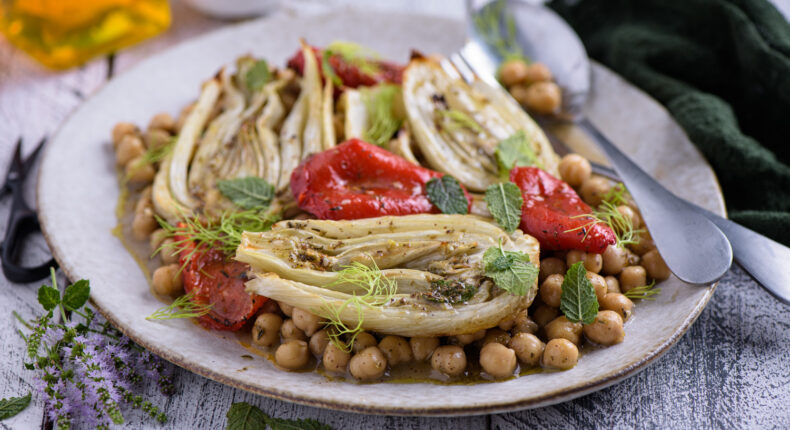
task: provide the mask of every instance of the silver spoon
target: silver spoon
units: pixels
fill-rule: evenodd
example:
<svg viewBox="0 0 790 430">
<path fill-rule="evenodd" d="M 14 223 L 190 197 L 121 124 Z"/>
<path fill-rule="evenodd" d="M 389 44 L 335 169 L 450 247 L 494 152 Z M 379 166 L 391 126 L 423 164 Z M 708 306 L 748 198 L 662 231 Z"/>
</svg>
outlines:
<svg viewBox="0 0 790 430">
<path fill-rule="evenodd" d="M 728 271 L 732 263 L 733 253 L 728 239 L 714 223 L 691 205 L 677 197 L 652 178 L 609 141 L 584 115 L 584 107 L 590 85 L 590 66 L 584 47 L 574 32 L 562 19 L 547 8 L 511 0 L 506 2 L 508 14 L 512 16 L 517 32 L 517 42 L 525 54 L 546 64 L 565 93 L 563 105 L 566 109 L 558 119 L 572 121 L 592 137 L 605 153 L 640 208 L 643 220 L 650 231 L 658 249 L 668 266 L 679 279 L 692 284 L 709 284 L 717 281 Z M 499 85 L 494 78 L 497 65 L 502 62 L 496 51 L 484 41 L 471 18 L 468 32 L 471 39 L 460 51 L 461 58 L 483 79 L 494 85 Z M 472 10 L 472 0 L 467 1 L 472 18 L 481 12 Z"/>
</svg>

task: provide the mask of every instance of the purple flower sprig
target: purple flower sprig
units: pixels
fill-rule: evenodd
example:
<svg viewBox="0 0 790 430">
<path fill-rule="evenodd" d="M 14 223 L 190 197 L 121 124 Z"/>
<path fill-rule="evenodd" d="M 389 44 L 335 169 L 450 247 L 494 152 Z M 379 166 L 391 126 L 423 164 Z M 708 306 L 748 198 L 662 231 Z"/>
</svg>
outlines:
<svg viewBox="0 0 790 430">
<path fill-rule="evenodd" d="M 34 387 L 43 398 L 48 418 L 61 429 L 69 429 L 73 424 L 106 430 L 112 424 L 123 424 L 122 406 L 140 409 L 161 423 L 167 422 L 167 417 L 159 408 L 131 390 L 145 378 L 157 379 L 161 392 L 171 395 L 175 388 L 169 369 L 162 360 L 135 344 L 87 306 L 90 289 L 88 281 L 81 280 L 65 288 L 62 295 L 58 289 L 54 269 L 52 273 L 52 286 L 43 286 L 39 289 L 38 298 L 46 313 L 35 320 L 25 321 L 14 311 L 16 318 L 31 332 L 27 335 L 19 331 L 26 343 L 28 362 L 23 363 L 26 368 L 36 372 Z M 61 315 L 61 323 L 54 322 L 56 310 Z"/>
</svg>

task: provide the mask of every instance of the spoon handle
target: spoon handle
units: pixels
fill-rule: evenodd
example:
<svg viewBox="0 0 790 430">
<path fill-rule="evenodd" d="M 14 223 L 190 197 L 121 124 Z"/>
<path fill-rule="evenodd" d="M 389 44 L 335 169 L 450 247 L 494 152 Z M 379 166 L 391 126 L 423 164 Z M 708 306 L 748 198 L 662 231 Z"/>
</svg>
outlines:
<svg viewBox="0 0 790 430">
<path fill-rule="evenodd" d="M 595 140 L 610 161 L 638 205 L 645 224 L 649 229 L 658 249 L 668 266 L 677 277 L 686 282 L 693 284 L 710 284 L 721 278 L 731 267 L 733 255 L 730 243 L 720 229 L 703 214 L 693 209 L 684 201 L 677 197 L 652 178 L 614 145 L 586 118 L 577 119 L 577 125 Z"/>
</svg>

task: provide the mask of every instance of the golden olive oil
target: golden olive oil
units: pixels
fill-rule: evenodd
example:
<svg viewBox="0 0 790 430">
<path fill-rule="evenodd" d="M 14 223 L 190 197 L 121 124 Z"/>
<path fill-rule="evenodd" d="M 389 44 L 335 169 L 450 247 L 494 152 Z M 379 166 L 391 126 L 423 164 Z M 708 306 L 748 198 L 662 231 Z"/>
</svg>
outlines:
<svg viewBox="0 0 790 430">
<path fill-rule="evenodd" d="M 46 66 L 55 69 L 64 69 L 81 64 L 95 56 L 114 51 L 156 35 L 168 28 L 171 18 L 167 0 L 0 0 L 0 31 L 15 45 Z"/>
</svg>

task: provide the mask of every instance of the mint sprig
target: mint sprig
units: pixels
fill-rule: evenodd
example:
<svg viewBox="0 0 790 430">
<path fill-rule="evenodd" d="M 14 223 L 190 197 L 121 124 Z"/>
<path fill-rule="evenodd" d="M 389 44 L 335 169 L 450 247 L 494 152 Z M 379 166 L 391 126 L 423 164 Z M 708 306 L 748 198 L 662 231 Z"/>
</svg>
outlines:
<svg viewBox="0 0 790 430">
<path fill-rule="evenodd" d="M 560 309 L 568 320 L 572 322 L 581 322 L 588 325 L 594 321 L 599 309 L 596 293 L 591 281 L 586 276 L 587 272 L 583 265 L 583 262 L 577 262 L 568 269 L 561 286 L 562 292 L 561 296 Z"/>
<path fill-rule="evenodd" d="M 525 296 L 529 290 L 535 285 L 538 275 L 539 270 L 537 266 L 531 263 L 529 256 L 525 253 L 517 251 L 505 251 L 501 246 L 493 246 L 487 249 L 483 257 L 483 263 L 485 275 L 493 280 L 497 287 L 518 296 Z"/>
<path fill-rule="evenodd" d="M 244 209 L 263 208 L 268 206 L 274 197 L 274 186 L 263 179 L 258 177 L 246 177 L 237 179 L 221 180 L 217 180 L 217 186 L 220 192 L 232 202 L 236 205 Z"/>
<path fill-rule="evenodd" d="M 523 198 L 520 190 L 516 185 L 511 182 L 495 184 L 488 187 L 485 194 L 485 201 L 489 211 L 500 226 L 510 234 L 519 226 L 521 219 L 521 210 L 523 203 Z"/>
<path fill-rule="evenodd" d="M 426 183 L 427 198 L 445 214 L 468 214 L 468 202 L 462 188 L 457 180 L 453 176 L 446 175 L 440 178 L 433 178 Z"/>
<path fill-rule="evenodd" d="M 31 400 L 31 393 L 29 393 L 25 396 L 0 399 L 0 420 L 2 420 L 15 416 L 27 408 Z"/>
<path fill-rule="evenodd" d="M 246 402 L 240 402 L 232 404 L 226 415 L 228 419 L 226 430 L 264 430 L 268 428 L 275 430 L 331 430 L 331 427 L 316 420 L 312 419 L 305 419 L 291 420 L 271 417 L 258 408 Z"/>
<path fill-rule="evenodd" d="M 495 150 L 495 156 L 498 162 L 500 178 L 504 180 L 508 178 L 511 169 L 518 166 L 535 166 L 542 167 L 542 164 L 538 158 L 529 142 L 528 138 L 523 130 L 520 130 L 509 137 L 500 141 Z"/>
</svg>

